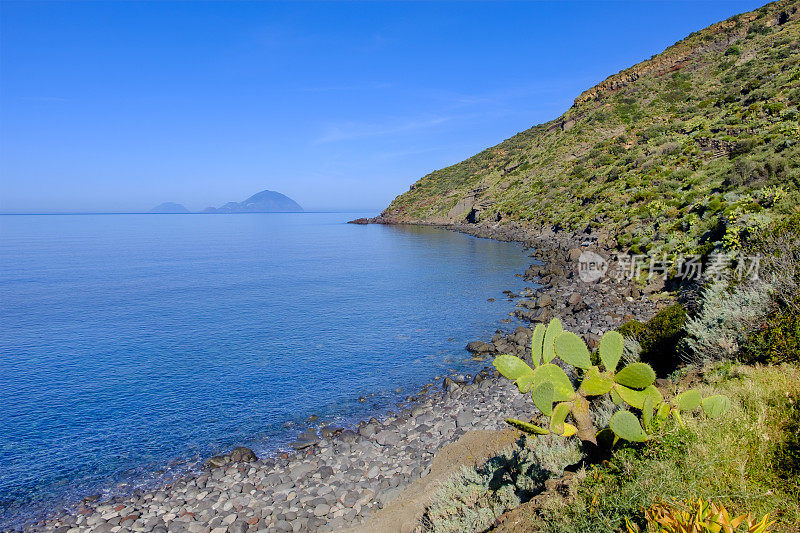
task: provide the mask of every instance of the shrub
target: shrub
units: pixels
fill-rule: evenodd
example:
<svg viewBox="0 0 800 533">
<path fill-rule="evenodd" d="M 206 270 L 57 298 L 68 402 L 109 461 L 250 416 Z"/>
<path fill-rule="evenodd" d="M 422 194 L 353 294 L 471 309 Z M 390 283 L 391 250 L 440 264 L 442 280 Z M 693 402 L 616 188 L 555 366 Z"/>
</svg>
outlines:
<svg viewBox="0 0 800 533">
<path fill-rule="evenodd" d="M 517 506 L 543 490 L 545 479 L 563 474 L 566 467 L 579 461 L 582 455 L 575 441 L 569 441 L 552 436 L 534 439 L 523 435 L 515 446 L 503 451 L 480 466 L 465 467 L 442 483 L 427 508 L 422 520 L 423 530 L 438 533 L 455 533 L 465 531 L 482 531 L 490 527 L 500 514 Z"/>
<path fill-rule="evenodd" d="M 734 45 L 732 45 L 725 51 L 724 55 L 727 56 L 740 56 L 741 54 L 741 50 L 738 46 Z"/>
<path fill-rule="evenodd" d="M 791 309 L 786 311 L 773 313 L 762 327 L 750 335 L 742 349 L 741 360 L 750 363 L 759 362 L 763 363 L 774 364 L 785 362 L 800 363 L 800 315 Z"/>
<path fill-rule="evenodd" d="M 715 281 L 703 291 L 703 304 L 700 313 L 687 321 L 685 327 L 687 335 L 686 344 L 690 351 L 680 354 L 689 362 L 704 364 L 714 361 L 732 360 L 736 358 L 740 348 L 747 340 L 750 335 L 760 327 L 770 307 L 772 287 L 764 282 L 758 281 L 749 286 L 739 286 L 730 290 L 726 281 Z"/>
<path fill-rule="evenodd" d="M 679 304 L 675 304 L 661 310 L 646 323 L 633 320 L 621 326 L 617 331 L 625 337 L 629 337 L 639 342 L 641 346 L 640 359 L 653 367 L 658 375 L 663 376 L 669 374 L 677 365 L 680 361 L 676 351 L 678 345 L 685 335 L 684 329 L 687 319 L 687 314 L 684 308 Z"/>
<path fill-rule="evenodd" d="M 745 246 L 746 253 L 761 257 L 761 268 L 760 277 L 774 287 L 775 298 L 782 307 L 800 311 L 800 214 L 795 214 L 781 220 L 760 234 L 753 235 Z"/>
</svg>

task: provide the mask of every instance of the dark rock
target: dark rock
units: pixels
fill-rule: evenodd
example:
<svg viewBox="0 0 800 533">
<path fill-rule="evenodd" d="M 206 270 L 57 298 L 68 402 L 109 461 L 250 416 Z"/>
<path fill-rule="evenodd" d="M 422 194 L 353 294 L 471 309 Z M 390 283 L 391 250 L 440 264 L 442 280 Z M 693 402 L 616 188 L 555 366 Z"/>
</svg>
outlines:
<svg viewBox="0 0 800 533">
<path fill-rule="evenodd" d="M 466 349 L 468 351 L 475 354 L 485 354 L 490 353 L 494 351 L 494 346 L 489 343 L 481 341 L 473 341 L 467 344 Z"/>
<path fill-rule="evenodd" d="M 445 377 L 443 383 L 443 387 L 446 391 L 450 392 L 450 391 L 458 389 L 458 385 L 454 380 L 449 377 Z"/>
<path fill-rule="evenodd" d="M 596 349 L 599 345 L 601 338 L 597 335 L 588 332 L 585 336 L 585 340 L 589 348 L 592 350 Z"/>
<path fill-rule="evenodd" d="M 553 312 L 550 308 L 546 308 L 541 310 L 534 318 L 532 321 L 542 323 L 547 323 L 555 316 Z"/>
<path fill-rule="evenodd" d="M 646 296 L 654 293 L 660 292 L 664 289 L 665 285 L 665 280 L 660 277 L 655 277 L 650 280 L 644 288 L 643 292 Z"/>
<path fill-rule="evenodd" d="M 575 248 L 570 249 L 566 256 L 566 259 L 571 262 L 574 262 L 578 260 L 583 252 L 584 251 L 580 248 L 577 247 Z"/>
<path fill-rule="evenodd" d="M 328 426 L 324 426 L 321 430 L 322 437 L 329 438 L 342 432 L 344 428 Z"/>
<path fill-rule="evenodd" d="M 356 438 L 356 434 L 353 430 L 347 429 L 343 431 L 342 431 L 340 435 L 340 439 L 345 442 L 350 443 L 355 442 Z"/>
<path fill-rule="evenodd" d="M 231 462 L 253 462 L 257 460 L 257 458 L 254 452 L 248 448 L 244 447 L 237 447 L 231 452 L 230 456 Z"/>
<path fill-rule="evenodd" d="M 299 435 L 297 441 L 291 444 L 292 448 L 299 450 L 308 448 L 317 444 L 321 441 L 315 431 L 311 427 L 304 432 Z"/>
<path fill-rule="evenodd" d="M 334 475 L 334 471 L 332 467 L 330 466 L 323 466 L 319 468 L 318 472 L 322 478 L 322 479 L 326 479 Z"/>
</svg>

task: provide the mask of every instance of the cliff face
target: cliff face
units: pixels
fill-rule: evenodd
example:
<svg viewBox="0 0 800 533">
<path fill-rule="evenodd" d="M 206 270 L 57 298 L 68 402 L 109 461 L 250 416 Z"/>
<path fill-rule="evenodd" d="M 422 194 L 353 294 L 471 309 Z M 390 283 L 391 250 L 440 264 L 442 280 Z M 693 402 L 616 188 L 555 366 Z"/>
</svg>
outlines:
<svg viewBox="0 0 800 533">
<path fill-rule="evenodd" d="M 578 96 L 572 108 L 559 118 L 523 132 L 460 163 L 426 175 L 393 201 L 377 220 L 392 223 L 501 223 L 514 220 L 529 224 L 577 229 L 601 225 L 616 237 L 620 247 L 648 250 L 669 243 L 672 250 L 688 250 L 702 242 L 719 238 L 728 224 L 741 233 L 797 208 L 800 178 L 798 142 L 798 105 L 800 101 L 800 0 L 783 0 L 721 22 L 688 36 L 658 55 L 614 75 Z"/>
</svg>

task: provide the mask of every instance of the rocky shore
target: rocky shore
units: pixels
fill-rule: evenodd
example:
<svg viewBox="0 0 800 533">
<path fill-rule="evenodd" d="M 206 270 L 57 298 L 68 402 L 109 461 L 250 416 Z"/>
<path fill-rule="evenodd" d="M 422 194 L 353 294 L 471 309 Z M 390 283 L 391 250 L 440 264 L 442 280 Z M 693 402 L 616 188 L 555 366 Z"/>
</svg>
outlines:
<svg viewBox="0 0 800 533">
<path fill-rule="evenodd" d="M 497 376 L 490 366 L 491 357 L 502 352 L 529 358 L 531 329 L 522 325 L 512 332 L 498 331 L 493 338 L 469 343 L 467 349 L 487 364 L 478 374 L 448 376 L 431 383 L 381 419 L 373 418 L 349 429 L 320 425 L 299 435 L 294 452 L 260 460 L 247 448 L 237 448 L 227 455 L 210 459 L 202 472 L 190 474 L 158 489 L 116 497 L 108 501 L 84 500 L 74 513 L 64 513 L 28 527 L 25 531 L 165 532 L 332 531 L 365 523 L 386 505 L 398 499 L 408 485 L 426 476 L 437 452 L 472 430 L 504 429 L 506 416 L 525 418 L 534 408 L 530 398 L 519 394 L 515 386 Z M 480 237 L 523 242 L 535 252 L 533 265 L 522 275 L 532 286 L 521 294 L 506 293 L 509 301 L 515 303 L 512 313 L 526 323 L 546 322 L 555 315 L 562 319 L 565 328 L 580 334 L 592 346 L 604 331 L 617 327 L 631 318 L 647 319 L 666 303 L 664 299 L 641 294 L 635 287 L 607 279 L 593 283 L 582 282 L 576 274 L 576 261 L 583 249 L 603 251 L 603 237 L 582 234 L 560 235 L 507 225 L 498 227 L 482 226 L 450 227 Z M 413 530 L 413 526 L 398 526 L 398 530 Z"/>
</svg>

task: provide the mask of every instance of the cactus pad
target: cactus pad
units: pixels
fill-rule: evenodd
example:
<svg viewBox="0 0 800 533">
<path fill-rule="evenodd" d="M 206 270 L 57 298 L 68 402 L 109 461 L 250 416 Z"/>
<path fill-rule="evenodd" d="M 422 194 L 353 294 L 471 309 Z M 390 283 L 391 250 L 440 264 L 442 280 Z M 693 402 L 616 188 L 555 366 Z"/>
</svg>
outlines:
<svg viewBox="0 0 800 533">
<path fill-rule="evenodd" d="M 708 417 L 713 418 L 718 418 L 727 412 L 731 405 L 730 399 L 726 396 L 722 395 L 715 395 L 703 399 L 701 403 L 703 410 Z"/>
<path fill-rule="evenodd" d="M 550 363 L 555 356 L 554 344 L 555 339 L 563 332 L 562 322 L 557 318 L 553 318 L 548 325 L 545 332 L 543 343 L 543 363 Z"/>
<path fill-rule="evenodd" d="M 571 409 L 571 405 L 566 402 L 555 405 L 550 422 L 550 431 L 557 434 L 563 434 L 565 431 L 565 420 Z"/>
<path fill-rule="evenodd" d="M 619 333 L 615 331 L 610 331 L 605 333 L 601 339 L 599 346 L 599 352 L 600 358 L 606 371 L 614 372 L 623 354 L 624 346 L 624 337 Z"/>
<path fill-rule="evenodd" d="M 642 413 L 642 423 L 645 429 L 645 430 L 649 431 L 652 426 L 654 412 L 654 408 L 655 402 L 652 396 L 646 396 L 643 402 Z"/>
<path fill-rule="evenodd" d="M 560 436 L 565 437 L 569 437 L 575 435 L 577 432 L 577 428 L 573 425 L 565 422 L 566 423 L 563 424 L 564 430 L 560 435 Z"/>
<path fill-rule="evenodd" d="M 598 396 L 608 393 L 614 385 L 614 381 L 608 376 L 601 374 L 596 366 L 592 366 L 586 374 L 580 386 L 580 390 L 587 396 Z"/>
<path fill-rule="evenodd" d="M 645 363 L 637 362 L 626 366 L 615 375 L 615 381 L 620 384 L 627 387 L 640 390 L 645 388 L 654 383 L 655 379 L 655 373 L 652 367 Z"/>
<path fill-rule="evenodd" d="M 625 402 L 624 401 L 617 391 L 615 387 L 611 389 L 610 394 L 612 400 L 614 404 L 618 406 L 623 404 Z"/>
<path fill-rule="evenodd" d="M 533 370 L 521 359 L 512 355 L 504 354 L 496 357 L 493 362 L 493 366 L 505 377 L 514 381 L 519 379 L 526 375 L 533 374 Z"/>
<path fill-rule="evenodd" d="M 589 351 L 584 342 L 579 336 L 571 332 L 563 332 L 554 340 L 554 347 L 556 355 L 565 362 L 574 367 L 584 369 L 588 369 L 591 365 L 591 361 Z"/>
<path fill-rule="evenodd" d="M 546 327 L 541 323 L 536 325 L 533 331 L 532 337 L 531 350 L 532 360 L 535 367 L 541 366 L 542 362 L 543 343 Z"/>
<path fill-rule="evenodd" d="M 699 391 L 692 389 L 679 394 L 675 399 L 674 403 L 681 411 L 692 411 L 696 409 L 700 406 L 702 398 Z"/>
<path fill-rule="evenodd" d="M 546 416 L 551 416 L 553 412 L 554 390 L 553 384 L 549 381 L 546 381 L 539 384 L 533 391 L 532 396 L 533 401 L 537 408 Z"/>
<path fill-rule="evenodd" d="M 654 405 L 662 402 L 663 400 L 660 391 L 652 385 L 640 391 L 617 384 L 614 389 L 619 395 L 623 401 L 629 405 L 638 409 L 643 409 L 645 398 L 652 398 Z"/>
<path fill-rule="evenodd" d="M 609 424 L 611 429 L 619 438 L 633 442 L 643 442 L 647 440 L 647 435 L 644 431 L 635 415 L 628 411 L 617 411 L 611 418 Z"/>
<path fill-rule="evenodd" d="M 544 382 L 548 382 L 552 383 L 554 390 L 553 402 L 568 401 L 573 397 L 574 393 L 571 381 L 564 371 L 559 367 L 553 364 L 543 364 L 534 371 L 534 389 Z"/>
<path fill-rule="evenodd" d="M 533 424 L 514 419 L 506 419 L 506 423 L 524 432 L 531 434 L 545 435 L 551 433 L 546 429 L 542 428 Z"/>
</svg>

